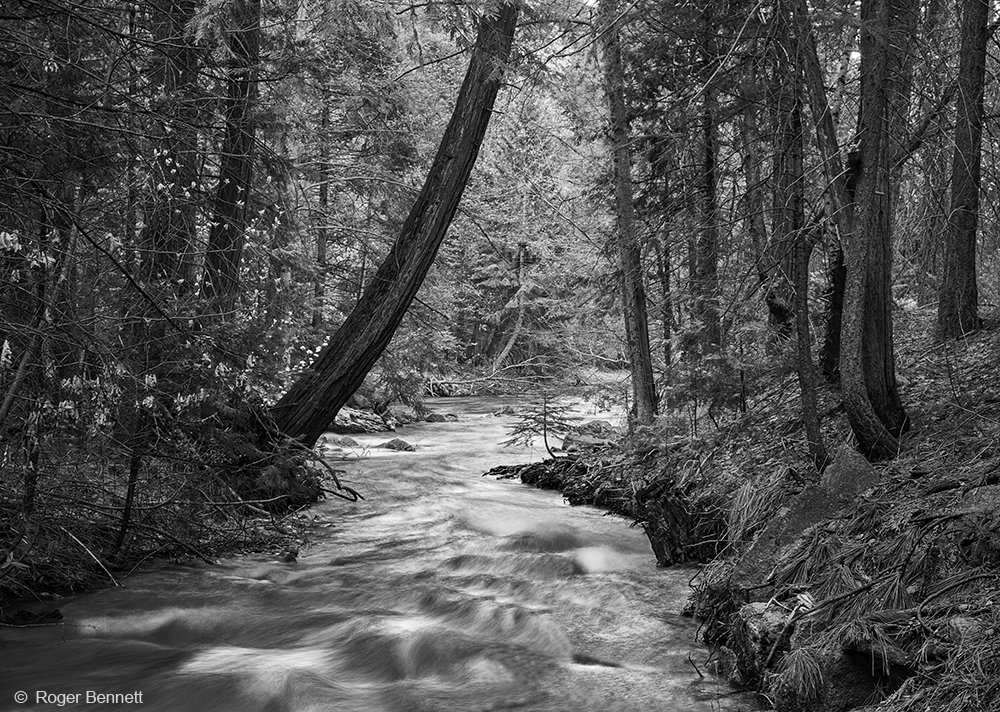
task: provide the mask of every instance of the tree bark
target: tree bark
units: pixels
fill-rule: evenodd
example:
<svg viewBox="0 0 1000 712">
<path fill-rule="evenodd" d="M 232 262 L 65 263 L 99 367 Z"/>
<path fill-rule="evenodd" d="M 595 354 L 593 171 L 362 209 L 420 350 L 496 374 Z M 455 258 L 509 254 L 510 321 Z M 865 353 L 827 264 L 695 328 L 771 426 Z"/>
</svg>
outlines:
<svg viewBox="0 0 1000 712">
<path fill-rule="evenodd" d="M 767 282 L 765 301 L 769 311 L 769 323 L 780 337 L 789 338 L 795 323 L 797 271 L 798 263 L 796 246 L 803 226 L 802 128 L 799 72 L 787 3 L 780 0 L 776 3 L 775 33 L 778 37 L 773 55 L 775 83 L 772 92 L 772 115 L 774 126 L 773 192 L 772 197 L 773 234 L 765 257 L 765 278 Z"/>
<path fill-rule="evenodd" d="M 896 383 L 892 325 L 891 264 L 894 169 L 899 152 L 895 142 L 904 134 L 911 75 L 909 51 L 915 31 L 916 9 L 914 0 L 866 0 L 862 5 L 861 53 L 862 57 L 861 179 L 858 186 L 855 230 L 846 244 L 847 272 L 841 357 L 841 377 L 845 409 L 861 450 L 871 459 L 893 458 L 898 452 L 898 438 L 908 425 Z"/>
<path fill-rule="evenodd" d="M 319 155 L 318 171 L 319 185 L 319 224 L 316 229 L 316 274 L 314 286 L 314 300 L 312 318 L 312 328 L 318 328 L 324 323 L 324 310 L 327 270 L 327 222 L 329 218 L 329 197 L 330 161 L 328 144 L 329 138 L 329 122 L 330 116 L 329 99 L 325 86 L 322 95 Z"/>
<path fill-rule="evenodd" d="M 512 350 L 521 333 L 524 322 L 526 308 L 523 290 L 522 273 L 526 259 L 527 244 L 519 241 L 517 254 L 515 258 L 515 267 L 516 289 L 513 299 L 516 312 L 515 321 L 510 334 L 504 346 L 494 360 L 492 366 L 492 373 L 499 372 Z"/>
<path fill-rule="evenodd" d="M 937 316 L 937 331 L 940 338 L 958 337 L 979 329 L 981 325 L 979 316 L 976 265 L 976 242 L 978 223 L 984 90 L 989 0 L 964 0 L 961 22 L 961 47 L 954 157 L 952 162 L 951 201 Z"/>
<path fill-rule="evenodd" d="M 629 122 L 625 98 L 620 39 L 616 24 L 617 0 L 599 0 L 598 9 L 601 45 L 604 57 L 604 84 L 610 111 L 610 129 L 613 157 L 613 176 L 619 264 L 622 275 L 622 290 L 627 352 L 630 362 L 635 421 L 640 424 L 650 424 L 657 414 L 657 399 L 650 351 L 646 302 L 640 251 L 635 225 L 634 202 L 631 181 L 631 158 Z"/>
<path fill-rule="evenodd" d="M 922 176 L 918 228 L 911 241 L 909 258 L 914 262 L 914 291 L 922 304 L 937 299 L 940 286 L 940 255 L 948 228 L 947 206 L 949 174 L 949 164 L 945 138 L 947 119 L 938 108 L 942 102 L 928 93 L 920 99 L 920 114 L 931 118 L 927 130 L 928 137 L 922 143 L 922 159 L 920 170 Z M 948 37 L 948 16 L 950 3 L 940 0 L 929 0 L 925 10 L 922 33 L 931 51 L 922 53 L 923 84 L 933 86 L 939 83 L 937 77 L 943 63 L 942 57 Z M 942 98 L 955 90 L 953 86 L 942 87 Z"/>
<path fill-rule="evenodd" d="M 713 108 L 712 67 L 716 59 L 714 38 L 715 28 L 711 2 L 707 2 L 701 13 L 702 35 L 699 48 L 705 85 L 702 91 L 701 129 L 702 133 L 701 198 L 701 222 L 695 244 L 694 272 L 692 276 L 692 315 L 700 322 L 702 346 L 711 351 L 717 351 L 721 344 L 721 323 L 719 310 L 718 257 L 718 211 L 714 106 Z"/>
<path fill-rule="evenodd" d="M 666 225 L 659 234 L 655 247 L 657 276 L 661 294 L 660 313 L 665 373 L 665 380 L 669 381 L 671 377 L 671 369 L 673 362 L 672 338 L 673 332 L 673 317 L 671 281 L 671 237 Z"/>
<path fill-rule="evenodd" d="M 828 301 L 823 342 L 820 358 L 823 373 L 830 380 L 836 380 L 839 376 L 843 298 L 846 276 L 842 244 L 853 231 L 853 193 L 848 189 L 852 176 L 856 181 L 858 164 L 849 165 L 846 170 L 841 154 L 833 112 L 828 100 L 814 32 L 805 0 L 794 0 L 794 12 L 797 40 L 797 52 L 803 73 L 822 163 L 830 218 L 836 229 L 829 273 Z"/>
<path fill-rule="evenodd" d="M 762 166 L 763 160 L 758 150 L 758 144 L 760 137 L 756 128 L 760 120 L 759 114 L 755 106 L 748 106 L 740 118 L 739 126 L 741 150 L 741 166 L 745 182 L 745 189 L 740 201 L 743 225 L 753 254 L 758 258 L 757 273 L 759 284 L 765 283 L 769 275 L 769 266 L 764 255 L 767 232 L 764 202 L 766 185 L 762 175 Z"/>
<path fill-rule="evenodd" d="M 797 350 L 796 361 L 797 375 L 800 387 L 803 422 L 809 450 L 816 468 L 820 473 L 824 470 L 829 460 L 822 433 L 819 420 L 816 370 L 812 359 L 812 339 L 808 311 L 809 261 L 813 247 L 810 234 L 800 233 L 794 247 L 795 257 L 797 261 L 796 280 L 794 284 L 796 309 L 795 314 Z"/>
<path fill-rule="evenodd" d="M 190 192 L 196 178 L 195 169 L 197 149 L 197 110 L 194 104 L 198 67 L 197 49 L 186 28 L 195 15 L 195 0 L 159 0 L 152 6 L 152 33 L 156 42 L 148 78 L 153 86 L 162 88 L 162 104 L 154 110 L 162 125 L 155 133 L 154 145 L 156 149 L 152 189 L 148 201 L 145 224 L 140 235 L 140 245 L 143 251 L 142 276 L 145 281 L 169 280 L 175 293 L 189 292 L 194 286 L 194 263 L 191 253 L 195 232 L 195 200 Z"/>
<path fill-rule="evenodd" d="M 509 56 L 518 13 L 516 4 L 503 4 L 494 15 L 482 17 L 468 69 L 451 118 L 426 181 L 393 246 L 350 315 L 313 362 L 274 407 L 272 413 L 279 430 L 309 445 L 314 444 L 332 419 L 359 386 L 389 342 L 431 266 L 453 218 L 480 149 Z"/>
<path fill-rule="evenodd" d="M 228 94 L 225 104 L 225 136 L 221 149 L 219 180 L 214 202 L 202 283 L 202 296 L 212 303 L 213 310 L 223 315 L 231 310 L 239 287 L 239 267 L 245 240 L 246 219 L 252 184 L 253 152 L 255 125 L 253 106 L 256 101 L 260 35 L 260 0 L 237 0 L 233 6 L 233 18 L 228 40 L 233 63 L 228 73 Z"/>
<path fill-rule="evenodd" d="M 796 49 L 794 9 L 788 1 L 776 3 L 782 21 L 779 25 L 779 99 L 776 103 L 779 132 L 777 139 L 775 202 L 775 240 L 782 250 L 779 268 L 783 273 L 783 285 L 790 308 L 788 316 L 794 323 L 796 339 L 796 370 L 799 383 L 803 423 L 809 450 L 817 470 L 822 471 L 827 463 L 828 457 L 820 427 L 815 369 L 812 358 L 812 339 L 808 314 L 809 260 L 822 225 L 805 226 L 804 205 L 804 140 L 801 99 L 804 68 L 804 55 Z"/>
</svg>

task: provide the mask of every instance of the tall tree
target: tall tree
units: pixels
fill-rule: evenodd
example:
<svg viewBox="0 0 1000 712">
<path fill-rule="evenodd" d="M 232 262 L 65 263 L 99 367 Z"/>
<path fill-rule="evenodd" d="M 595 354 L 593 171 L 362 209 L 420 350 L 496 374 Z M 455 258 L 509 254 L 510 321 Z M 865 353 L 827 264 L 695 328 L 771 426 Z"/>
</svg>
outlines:
<svg viewBox="0 0 1000 712">
<path fill-rule="evenodd" d="M 854 189 L 860 165 L 857 161 L 845 163 L 841 155 L 834 112 L 828 99 L 814 31 L 805 0 L 795 0 L 793 7 L 796 27 L 797 52 L 802 69 L 823 170 L 829 217 L 836 229 L 829 276 L 829 296 L 823 342 L 820 357 L 822 371 L 831 381 L 839 375 L 839 368 L 844 287 L 847 281 L 842 245 L 854 230 Z"/>
<path fill-rule="evenodd" d="M 317 329 L 324 323 L 324 302 L 326 294 L 327 266 L 327 244 L 328 238 L 326 224 L 329 201 L 330 160 L 327 138 L 330 121 L 330 110 L 326 87 L 324 85 L 321 97 L 322 105 L 320 126 L 321 136 L 317 169 L 317 176 L 319 183 L 318 197 L 319 219 L 315 231 L 316 272 L 314 286 L 314 302 L 312 310 L 312 326 Z"/>
<path fill-rule="evenodd" d="M 858 185 L 855 228 L 846 244 L 847 272 L 841 357 L 841 377 L 845 408 L 854 433 L 863 452 L 871 458 L 889 458 L 897 454 L 899 437 L 907 425 L 907 417 L 901 401 L 896 380 L 891 308 L 892 215 L 895 167 L 901 152 L 896 138 L 905 134 L 912 70 L 911 48 L 918 10 L 915 0 L 866 0 L 862 5 L 861 52 L 861 179 Z"/>
<path fill-rule="evenodd" d="M 771 104 L 774 129 L 773 190 L 772 213 L 773 235 L 769 247 L 764 273 L 769 279 L 765 299 L 769 312 L 769 319 L 779 334 L 789 337 L 794 323 L 796 304 L 794 295 L 798 265 L 795 248 L 803 226 L 802 124 L 801 84 L 787 1 L 778 0 L 775 4 L 775 17 L 774 28 L 776 39 L 772 54 L 774 82 Z"/>
<path fill-rule="evenodd" d="M 721 324 L 719 308 L 718 254 L 719 242 L 719 216 L 717 186 L 716 127 L 713 78 L 716 65 L 716 29 L 713 10 L 713 2 L 704 2 L 700 11 L 699 26 L 699 56 L 702 74 L 700 123 L 701 137 L 701 174 L 700 178 L 701 220 L 691 262 L 692 315 L 701 323 L 702 345 L 710 349 L 717 349 L 721 343 Z"/>
<path fill-rule="evenodd" d="M 983 126 L 983 99 L 986 61 L 987 27 L 990 5 L 989 0 L 965 0 L 962 5 L 960 61 L 954 157 L 952 163 L 951 200 L 937 315 L 937 333 L 941 338 L 956 337 L 977 330 L 980 326 L 976 266 L 976 243 L 979 213 L 981 146 Z"/>
<path fill-rule="evenodd" d="M 194 263 L 191 252 L 195 233 L 195 202 L 192 198 L 192 189 L 196 176 L 197 128 L 197 111 L 194 98 L 198 73 L 197 51 L 187 27 L 195 14 L 195 0 L 158 0 L 151 7 L 152 28 L 155 44 L 153 48 L 148 79 L 158 100 L 151 113 L 155 118 L 152 186 L 140 241 L 144 256 L 142 268 L 145 279 L 171 281 L 178 292 L 189 291 L 193 285 Z"/>
<path fill-rule="evenodd" d="M 932 295 L 937 300 L 940 284 L 941 267 L 940 260 L 948 227 L 949 139 L 946 128 L 949 122 L 944 113 L 936 108 L 940 98 L 955 92 L 955 87 L 941 82 L 940 73 L 947 64 L 947 48 L 951 43 L 949 18 L 953 4 L 944 0 L 927 0 L 921 30 L 927 49 L 922 53 L 919 77 L 922 88 L 920 99 L 920 115 L 936 117 L 928 127 L 928 134 L 921 148 L 920 172 L 922 177 L 918 208 L 919 229 L 914 231 L 908 248 L 904 242 L 901 254 L 912 262 L 917 296 L 923 303 Z"/>
<path fill-rule="evenodd" d="M 481 18 L 470 62 L 451 117 L 423 187 L 387 257 L 372 278 L 352 312 L 309 367 L 273 407 L 273 416 L 280 431 L 309 445 L 313 445 L 339 410 L 355 391 L 388 344 L 426 276 L 451 223 L 478 155 L 510 54 L 519 9 L 516 4 L 507 3 Z"/>
<path fill-rule="evenodd" d="M 239 269 L 245 238 L 246 220 L 251 194 L 254 153 L 255 120 L 253 106 L 258 93 L 257 87 L 260 35 L 260 0 L 237 0 L 233 3 L 228 38 L 230 65 L 227 74 L 227 97 L 225 101 L 225 133 L 220 153 L 219 183 L 216 190 L 205 260 L 202 295 L 213 303 L 213 309 L 221 313 L 229 311 L 239 287 Z"/>
<path fill-rule="evenodd" d="M 802 128 L 802 98 L 803 56 L 798 50 L 795 38 L 794 7 L 790 0 L 778 0 L 774 5 L 779 20 L 775 24 L 777 32 L 778 86 L 775 168 L 774 241 L 781 249 L 777 266 L 780 278 L 772 280 L 771 292 L 778 291 L 778 295 L 768 300 L 772 318 L 777 326 L 789 329 L 793 324 L 783 324 L 778 316 L 794 322 L 796 339 L 796 366 L 802 403 L 802 419 L 810 452 L 817 470 L 826 468 L 827 454 L 819 424 L 816 389 L 816 377 L 812 357 L 812 337 L 809 321 L 809 258 L 812 253 L 815 228 L 807 229 L 805 223 L 805 176 L 803 158 L 805 138 Z M 783 308 L 776 311 L 774 301 Z"/>
<path fill-rule="evenodd" d="M 652 423 L 657 411 L 657 400 L 650 351 L 646 302 L 639 242 L 636 232 L 631 172 L 631 158 L 629 122 L 625 96 L 617 0 L 600 0 L 598 7 L 599 30 L 604 58 L 603 75 L 609 108 L 613 163 L 614 202 L 617 227 L 617 250 L 621 274 L 626 343 L 630 364 L 635 420 L 639 424 Z"/>
</svg>

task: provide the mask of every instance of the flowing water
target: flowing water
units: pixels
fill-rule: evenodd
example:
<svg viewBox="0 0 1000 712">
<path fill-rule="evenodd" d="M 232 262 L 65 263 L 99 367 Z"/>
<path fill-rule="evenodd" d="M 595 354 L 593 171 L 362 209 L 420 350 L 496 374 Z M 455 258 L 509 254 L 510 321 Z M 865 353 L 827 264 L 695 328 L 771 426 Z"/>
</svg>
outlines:
<svg viewBox="0 0 1000 712">
<path fill-rule="evenodd" d="M 60 602 L 64 623 L 44 628 L 0 629 L 0 708 L 196 711 L 464 712 L 514 709 L 584 712 L 750 710 L 750 703 L 714 676 L 699 676 L 708 652 L 693 642 L 695 624 L 679 615 L 692 571 L 656 569 L 645 535 L 625 521 L 586 507 L 569 508 L 558 494 L 480 476 L 491 466 L 540 458 L 541 452 L 500 446 L 511 419 L 491 416 L 497 400 L 451 399 L 433 405 L 460 414 L 459 422 L 406 426 L 394 434 L 419 446 L 415 453 L 371 449 L 364 458 L 338 465 L 367 500 L 353 505 L 334 498 L 309 512 L 329 527 L 290 564 L 265 556 L 228 560 L 215 567 L 166 565 L 128 579 L 124 589 L 110 589 Z M 358 436 L 369 446 L 393 436 Z M 134 694 L 101 702 L 96 694 Z M 27 704 L 15 704 L 17 691 L 28 693 Z"/>
</svg>

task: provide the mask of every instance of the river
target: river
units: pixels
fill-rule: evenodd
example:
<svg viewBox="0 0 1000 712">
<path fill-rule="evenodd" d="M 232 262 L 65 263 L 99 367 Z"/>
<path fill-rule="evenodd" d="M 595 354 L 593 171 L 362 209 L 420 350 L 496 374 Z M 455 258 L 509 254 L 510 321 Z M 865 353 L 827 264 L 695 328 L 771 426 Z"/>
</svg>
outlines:
<svg viewBox="0 0 1000 712">
<path fill-rule="evenodd" d="M 215 566 L 163 564 L 126 580 L 124 586 L 60 601 L 64 622 L 47 628 L 0 628 L 0 709 L 280 712 L 466 712 L 496 710 L 591 712 L 733 712 L 752 709 L 750 701 L 704 671 L 707 651 L 694 642 L 695 623 L 680 616 L 692 570 L 658 570 L 643 531 L 590 507 L 569 508 L 558 494 L 480 476 L 492 466 L 541 458 L 540 451 L 500 446 L 511 418 L 492 416 L 496 399 L 442 399 L 431 403 L 434 410 L 458 413 L 460 421 L 406 426 L 394 434 L 355 437 L 368 447 L 398 436 L 418 446 L 416 453 L 366 449 L 361 458 L 342 463 L 347 482 L 367 498 L 355 505 L 334 498 L 310 510 L 320 535 L 290 564 L 265 555 L 227 560 Z M 27 692 L 27 704 L 15 704 L 15 692 Z M 99 694 L 134 695 L 101 700 Z"/>
</svg>

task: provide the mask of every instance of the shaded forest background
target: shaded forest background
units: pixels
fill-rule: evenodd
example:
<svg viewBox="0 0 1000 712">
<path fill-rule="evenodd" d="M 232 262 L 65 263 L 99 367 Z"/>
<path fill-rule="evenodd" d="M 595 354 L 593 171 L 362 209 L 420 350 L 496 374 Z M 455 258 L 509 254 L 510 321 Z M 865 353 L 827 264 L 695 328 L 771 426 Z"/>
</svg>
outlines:
<svg viewBox="0 0 1000 712">
<path fill-rule="evenodd" d="M 827 465 L 820 420 L 846 414 L 860 449 L 874 459 L 892 458 L 922 405 L 906 392 L 906 364 L 897 372 L 892 323 L 918 321 L 944 340 L 974 333 L 997 300 L 998 182 L 994 24 L 987 2 L 842 2 L 602 3 L 563 2 L 523 5 L 500 94 L 472 176 L 433 268 L 360 393 L 377 412 L 433 394 L 585 389 L 596 371 L 629 369 L 632 383 L 605 388 L 649 439 L 694 434 L 741 418 L 793 373 L 802 394 L 802 425 L 815 467 Z M 389 252 L 424 182 L 484 21 L 502 12 L 500 4 L 403 4 L 317 0 L 158 0 L 77 4 L 26 0 L 0 10 L 0 436 L 2 440 L 0 590 L 9 595 L 75 585 L 93 576 L 67 561 L 127 566 L 155 552 L 196 555 L 243 547 L 260 534 L 246 516 L 276 517 L 327 492 L 347 496 L 309 442 L 278 436 L 267 413 L 330 344 Z M 841 388 L 832 408 L 816 393 Z"/>
</svg>

